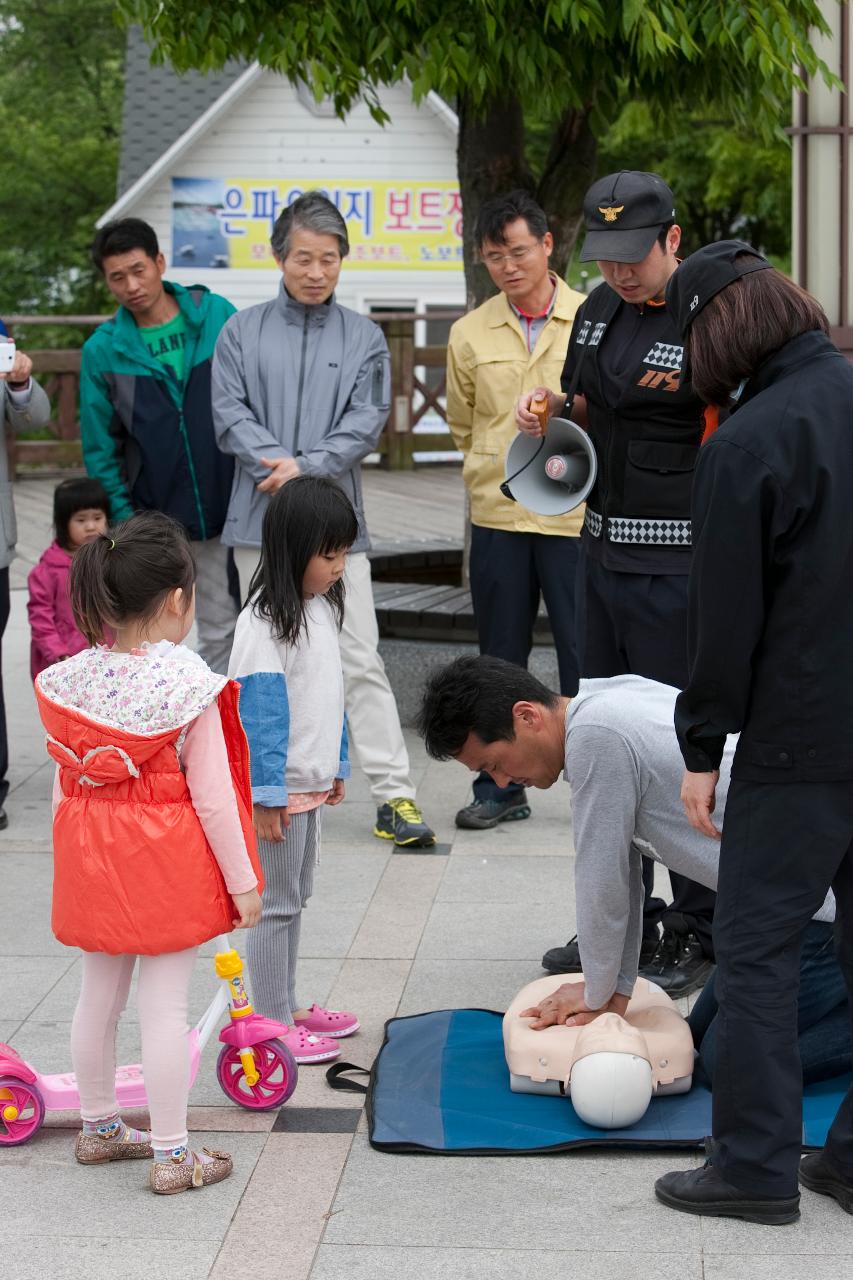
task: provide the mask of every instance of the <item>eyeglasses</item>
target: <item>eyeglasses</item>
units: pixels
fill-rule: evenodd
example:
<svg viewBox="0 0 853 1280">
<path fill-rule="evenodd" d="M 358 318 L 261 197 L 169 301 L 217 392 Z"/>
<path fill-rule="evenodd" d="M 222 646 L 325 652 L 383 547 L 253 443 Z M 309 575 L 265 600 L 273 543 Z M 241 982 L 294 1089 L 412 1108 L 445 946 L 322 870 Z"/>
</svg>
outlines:
<svg viewBox="0 0 853 1280">
<path fill-rule="evenodd" d="M 506 262 L 515 263 L 520 263 L 524 261 L 541 245 L 541 241 L 525 246 L 516 248 L 506 253 L 490 252 L 483 255 L 484 262 L 490 267 L 499 268 Z"/>
</svg>

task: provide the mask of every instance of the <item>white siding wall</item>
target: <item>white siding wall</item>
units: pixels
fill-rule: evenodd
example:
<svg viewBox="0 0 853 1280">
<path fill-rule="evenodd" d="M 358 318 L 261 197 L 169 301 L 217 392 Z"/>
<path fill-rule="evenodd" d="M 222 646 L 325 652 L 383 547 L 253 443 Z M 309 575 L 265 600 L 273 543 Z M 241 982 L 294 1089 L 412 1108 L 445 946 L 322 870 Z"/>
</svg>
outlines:
<svg viewBox="0 0 853 1280">
<path fill-rule="evenodd" d="M 429 104 L 414 105 L 407 85 L 386 89 L 381 99 L 393 122 L 384 128 L 373 121 L 366 107 L 360 103 L 344 121 L 319 117 L 303 106 L 287 79 L 265 71 L 196 144 L 175 162 L 174 169 L 124 213 L 152 223 L 168 259 L 171 251 L 171 177 L 295 178 L 328 176 L 329 183 L 345 178 L 451 180 L 456 178 L 456 138 L 451 128 Z M 337 296 L 342 303 L 362 311 L 375 304 L 463 306 L 465 297 L 463 271 L 348 271 L 345 264 Z M 168 275 L 180 283 L 202 282 L 241 307 L 269 298 L 278 287 L 279 272 L 263 270 L 199 270 L 174 267 Z"/>
</svg>

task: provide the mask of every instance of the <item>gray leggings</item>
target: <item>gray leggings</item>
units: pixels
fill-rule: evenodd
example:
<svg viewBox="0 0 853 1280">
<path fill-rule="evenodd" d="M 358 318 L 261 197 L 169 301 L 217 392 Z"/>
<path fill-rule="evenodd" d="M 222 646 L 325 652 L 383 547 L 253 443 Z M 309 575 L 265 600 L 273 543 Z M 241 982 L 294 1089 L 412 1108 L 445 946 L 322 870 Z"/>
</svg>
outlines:
<svg viewBox="0 0 853 1280">
<path fill-rule="evenodd" d="M 295 997 L 295 980 L 302 911 L 313 891 L 314 868 L 318 857 L 322 806 L 312 810 L 292 815 L 290 825 L 281 844 L 258 840 L 258 849 L 265 880 L 262 917 L 258 925 L 248 932 L 246 952 L 254 1006 L 260 1014 L 292 1025 L 294 1010 L 300 1007 Z"/>
</svg>

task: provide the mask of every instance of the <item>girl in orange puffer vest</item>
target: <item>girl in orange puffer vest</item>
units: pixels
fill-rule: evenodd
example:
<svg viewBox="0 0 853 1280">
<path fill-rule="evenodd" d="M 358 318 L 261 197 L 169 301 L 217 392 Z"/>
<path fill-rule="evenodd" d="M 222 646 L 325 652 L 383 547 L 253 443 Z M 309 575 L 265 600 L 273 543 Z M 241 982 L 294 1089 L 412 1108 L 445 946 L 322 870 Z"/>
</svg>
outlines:
<svg viewBox="0 0 853 1280">
<path fill-rule="evenodd" d="M 189 987 L 198 945 L 234 927 L 252 927 L 260 917 L 261 875 L 252 827 L 248 748 L 238 715 L 238 687 L 182 645 L 194 618 L 195 563 L 183 529 L 163 514 L 148 512 L 136 515 L 79 549 L 71 569 L 71 601 L 79 628 L 93 643 L 108 624 L 116 634 L 115 646 L 91 648 L 42 671 L 35 685 L 49 752 L 58 765 L 54 791 L 54 883 L 52 925 L 58 940 L 83 950 L 83 984 L 72 1026 L 72 1057 L 78 1083 L 84 1127 L 76 1143 L 76 1158 L 83 1163 L 152 1156 L 151 1189 L 163 1194 L 220 1181 L 232 1171 L 230 1156 L 188 1151 L 186 1118 L 189 1072 L 187 1013 Z M 139 958 L 138 1007 L 152 1134 L 127 1128 L 118 1113 L 114 1084 L 116 1027 Z"/>
</svg>

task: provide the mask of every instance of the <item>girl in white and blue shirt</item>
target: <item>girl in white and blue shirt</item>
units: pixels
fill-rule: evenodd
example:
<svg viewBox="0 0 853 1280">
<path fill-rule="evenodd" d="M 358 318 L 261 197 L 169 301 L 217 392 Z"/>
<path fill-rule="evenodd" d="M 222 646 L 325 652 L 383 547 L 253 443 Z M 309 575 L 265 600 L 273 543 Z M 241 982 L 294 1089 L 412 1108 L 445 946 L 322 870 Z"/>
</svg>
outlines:
<svg viewBox="0 0 853 1280">
<path fill-rule="evenodd" d="M 343 491 L 330 480 L 308 476 L 291 479 L 271 498 L 264 520 L 260 563 L 250 583 L 248 601 L 237 622 L 228 673 L 241 684 L 240 715 L 249 741 L 254 823 L 266 882 L 262 918 L 246 948 L 255 1006 L 264 1015 L 286 1023 L 290 1029 L 283 1040 L 299 1063 L 328 1061 L 340 1055 L 337 1040 L 359 1029 L 355 1014 L 298 1004 L 295 994 L 295 977 L 302 910 L 313 891 L 314 867 L 318 858 L 322 807 L 342 802 L 348 769 L 343 681 L 338 636 L 343 616 L 345 556 L 357 536 L 357 516 Z"/>
</svg>

